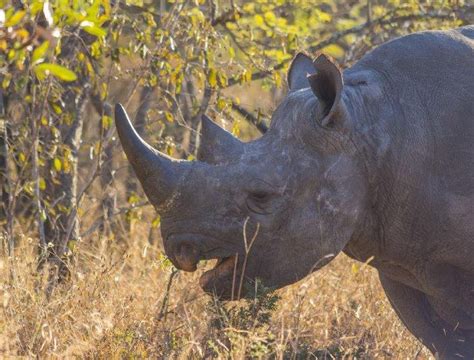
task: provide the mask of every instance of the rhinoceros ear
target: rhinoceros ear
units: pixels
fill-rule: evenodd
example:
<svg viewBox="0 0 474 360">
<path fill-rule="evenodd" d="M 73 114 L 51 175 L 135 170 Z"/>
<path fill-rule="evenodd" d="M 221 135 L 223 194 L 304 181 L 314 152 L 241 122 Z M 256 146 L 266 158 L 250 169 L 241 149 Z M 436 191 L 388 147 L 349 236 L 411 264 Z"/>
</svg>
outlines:
<svg viewBox="0 0 474 360">
<path fill-rule="evenodd" d="M 308 76 L 308 81 L 313 92 L 319 100 L 322 106 L 321 125 L 326 126 L 330 125 L 334 115 L 339 106 L 340 101 L 343 88 L 343 80 L 342 73 L 334 61 L 329 57 L 323 54 L 320 54 L 313 63 L 317 73 Z"/>
<path fill-rule="evenodd" d="M 289 87 L 291 92 L 292 91 L 310 87 L 308 81 L 307 76 L 315 73 L 315 69 L 312 61 L 310 57 L 303 53 L 298 53 L 293 60 L 290 66 L 287 77 Z"/>
<path fill-rule="evenodd" d="M 231 134 L 213 122 L 210 118 L 205 115 L 202 116 L 201 136 L 201 140 L 197 154 L 198 160 L 213 164 L 223 163 L 229 160 L 230 158 L 238 156 L 243 152 L 243 143 Z"/>
</svg>

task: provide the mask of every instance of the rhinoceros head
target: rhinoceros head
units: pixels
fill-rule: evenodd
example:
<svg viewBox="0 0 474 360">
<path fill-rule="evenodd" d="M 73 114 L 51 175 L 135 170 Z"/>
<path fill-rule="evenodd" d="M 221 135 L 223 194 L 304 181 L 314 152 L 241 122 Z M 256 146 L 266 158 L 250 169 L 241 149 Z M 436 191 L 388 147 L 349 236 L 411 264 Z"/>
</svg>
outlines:
<svg viewBox="0 0 474 360">
<path fill-rule="evenodd" d="M 244 143 L 213 123 L 209 118 L 203 116 L 201 141 L 197 161 L 176 161 L 148 146 L 134 130 L 124 110 L 119 104 L 116 108 L 116 126 L 125 152 L 149 199 L 161 215 L 161 229 L 166 253 L 177 268 L 193 272 L 201 259 L 218 259 L 216 266 L 201 277 L 200 283 L 205 291 L 214 292 L 223 298 L 235 298 L 253 287 L 245 285 L 260 279 L 265 286 L 276 288 L 295 282 L 327 263 L 342 250 L 353 235 L 362 218 L 366 204 L 366 186 L 364 170 L 351 137 L 352 131 L 351 118 L 343 91 L 342 73 L 328 57 L 321 55 L 314 61 L 300 53 L 294 60 L 288 73 L 289 93 L 273 114 L 270 129 L 260 139 Z"/>
</svg>

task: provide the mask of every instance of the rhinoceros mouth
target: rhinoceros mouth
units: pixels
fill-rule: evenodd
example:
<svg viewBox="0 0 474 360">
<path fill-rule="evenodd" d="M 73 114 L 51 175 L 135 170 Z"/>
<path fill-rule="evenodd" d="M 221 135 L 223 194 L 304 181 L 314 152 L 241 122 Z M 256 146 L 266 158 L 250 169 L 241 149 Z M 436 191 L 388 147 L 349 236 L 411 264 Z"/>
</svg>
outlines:
<svg viewBox="0 0 474 360">
<path fill-rule="evenodd" d="M 199 281 L 201 288 L 206 292 L 217 296 L 222 299 L 234 299 L 238 297 L 240 276 L 238 256 L 235 255 L 222 258 L 218 258 L 216 265 L 210 270 L 203 273 Z"/>
<path fill-rule="evenodd" d="M 215 295 L 221 299 L 225 300 L 238 298 L 242 285 L 242 281 L 241 276 L 243 265 L 242 257 L 238 253 L 220 246 L 216 246 L 217 240 L 206 235 L 185 233 L 187 234 L 171 234 L 166 237 L 165 246 L 168 244 L 166 253 L 171 261 L 177 269 L 189 272 L 193 272 L 197 270 L 200 262 L 204 260 L 217 260 L 213 268 L 203 273 L 200 278 L 199 283 L 202 289 L 208 294 Z"/>
</svg>

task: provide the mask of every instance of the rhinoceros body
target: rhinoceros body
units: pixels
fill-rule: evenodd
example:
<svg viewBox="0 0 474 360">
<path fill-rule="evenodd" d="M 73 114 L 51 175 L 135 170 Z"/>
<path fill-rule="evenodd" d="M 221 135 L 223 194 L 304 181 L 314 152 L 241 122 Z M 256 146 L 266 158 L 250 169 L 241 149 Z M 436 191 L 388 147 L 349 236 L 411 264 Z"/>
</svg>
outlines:
<svg viewBox="0 0 474 360">
<path fill-rule="evenodd" d="M 347 244 L 345 251 L 348 255 L 362 261 L 374 255 L 373 266 L 377 268 L 385 291 L 395 310 L 406 325 L 430 349 L 447 358 L 462 354 L 466 358 L 474 358 L 474 26 L 458 30 L 412 34 L 379 47 L 344 74 L 349 84 L 367 72 L 375 88 L 374 95 L 363 96 L 353 105 L 361 108 L 359 130 L 367 140 L 369 150 L 374 150 L 372 167 L 374 176 L 371 180 L 373 199 L 372 209 L 364 235 Z"/>
<path fill-rule="evenodd" d="M 359 261 L 367 261 L 378 270 L 383 287 L 394 309 L 411 332 L 441 358 L 474 358 L 474 26 L 454 30 L 420 32 L 381 45 L 343 73 L 330 59 L 321 54 L 314 62 L 302 53 L 296 57 L 288 71 L 289 93 L 274 113 L 269 131 L 259 139 L 244 144 L 204 117 L 202 127 L 202 144 L 195 162 L 175 161 L 152 149 L 135 133 L 123 109 L 119 105 L 116 110 L 117 128 L 125 151 L 150 200 L 162 215 L 162 233 L 166 252 L 178 268 L 194 271 L 200 259 L 218 258 L 218 264 L 201 278 L 201 287 L 224 298 L 236 298 L 246 294 L 244 283 L 252 283 L 259 277 L 265 285 L 277 288 L 295 282 L 328 262 L 341 250 Z"/>
</svg>

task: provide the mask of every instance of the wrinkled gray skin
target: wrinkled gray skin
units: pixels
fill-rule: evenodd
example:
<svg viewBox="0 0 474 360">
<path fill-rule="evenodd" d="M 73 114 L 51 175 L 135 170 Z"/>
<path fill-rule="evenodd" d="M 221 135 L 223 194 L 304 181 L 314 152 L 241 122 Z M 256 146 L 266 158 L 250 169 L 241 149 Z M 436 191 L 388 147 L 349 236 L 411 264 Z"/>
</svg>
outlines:
<svg viewBox="0 0 474 360">
<path fill-rule="evenodd" d="M 412 333 L 441 358 L 474 358 L 474 26 L 454 30 L 423 32 L 403 37 L 380 46 L 342 74 L 331 60 L 321 54 L 314 62 L 301 53 L 295 58 L 289 72 L 289 93 L 274 113 L 269 131 L 257 140 L 244 144 L 204 117 L 199 161 L 189 162 L 172 160 L 150 148 L 136 135 L 120 105 L 116 110 L 117 128 L 125 151 L 144 187 L 146 193 L 162 217 L 162 232 L 166 253 L 178 268 L 193 271 L 200 259 L 223 258 L 223 263 L 203 276 L 200 283 L 206 291 L 216 293 L 223 298 L 236 298 L 232 291 L 234 258 L 227 258 L 238 253 L 235 278 L 240 279 L 244 255 L 243 226 L 247 218 L 247 242 L 259 230 L 248 257 L 244 277 L 251 285 L 257 277 L 267 286 L 277 288 L 293 283 L 327 263 L 341 251 L 360 261 L 367 261 L 378 270 L 385 291 L 396 312 Z"/>
</svg>

